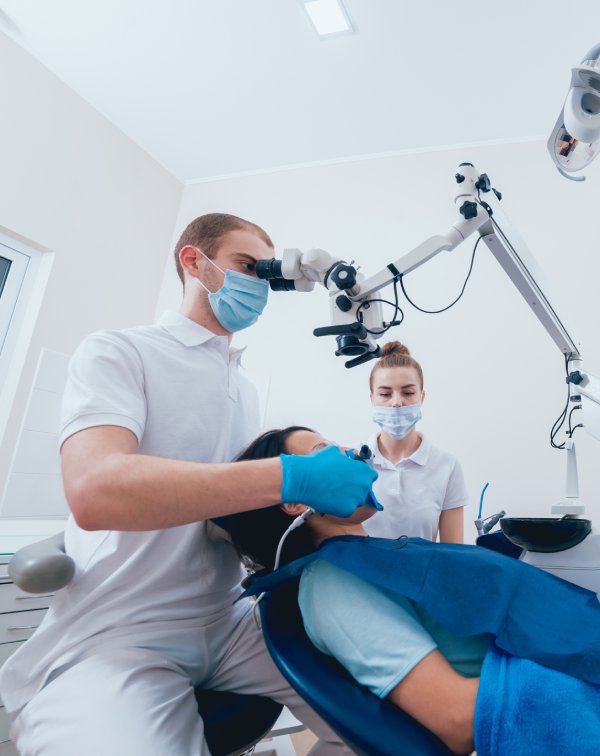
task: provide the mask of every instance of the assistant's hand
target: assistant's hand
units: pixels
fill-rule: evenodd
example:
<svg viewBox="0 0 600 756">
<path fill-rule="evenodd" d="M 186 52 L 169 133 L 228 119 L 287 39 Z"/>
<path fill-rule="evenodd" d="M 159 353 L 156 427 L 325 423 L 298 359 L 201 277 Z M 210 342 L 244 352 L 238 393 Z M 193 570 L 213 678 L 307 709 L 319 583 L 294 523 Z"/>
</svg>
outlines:
<svg viewBox="0 0 600 756">
<path fill-rule="evenodd" d="M 283 470 L 282 485 L 282 503 L 302 503 L 322 514 L 329 514 L 340 517 L 349 517 L 356 508 L 364 503 L 377 474 L 371 467 L 360 461 L 349 459 L 338 447 L 332 446 L 308 455 L 280 455 Z"/>
</svg>

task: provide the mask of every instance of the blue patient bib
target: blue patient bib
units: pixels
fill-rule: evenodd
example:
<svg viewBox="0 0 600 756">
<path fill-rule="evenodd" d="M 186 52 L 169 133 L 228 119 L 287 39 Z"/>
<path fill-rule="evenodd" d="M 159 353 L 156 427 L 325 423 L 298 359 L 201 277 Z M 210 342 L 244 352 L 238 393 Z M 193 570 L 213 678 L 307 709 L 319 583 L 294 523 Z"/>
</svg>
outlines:
<svg viewBox="0 0 600 756">
<path fill-rule="evenodd" d="M 600 684 L 600 604 L 595 593 L 555 577 L 533 566 L 478 546 L 455 544 L 437 544 L 418 538 L 385 539 L 356 536 L 339 536 L 325 541 L 317 551 L 264 576 L 254 576 L 244 595 L 256 595 L 296 578 L 305 566 L 316 558 L 324 559 L 376 585 L 409 598 L 424 609 L 451 632 L 463 636 L 491 633 L 498 647 L 516 656 L 523 657 L 589 682 Z"/>
</svg>

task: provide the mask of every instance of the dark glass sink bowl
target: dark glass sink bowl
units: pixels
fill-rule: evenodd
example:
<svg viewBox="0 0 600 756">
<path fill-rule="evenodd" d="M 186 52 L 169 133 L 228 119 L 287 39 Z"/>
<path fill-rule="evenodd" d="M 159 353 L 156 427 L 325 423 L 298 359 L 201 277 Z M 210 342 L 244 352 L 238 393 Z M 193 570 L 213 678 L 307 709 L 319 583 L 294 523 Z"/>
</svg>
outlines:
<svg viewBox="0 0 600 756">
<path fill-rule="evenodd" d="M 591 530 L 592 524 L 590 520 L 586 519 L 556 518 L 521 518 L 505 517 L 500 520 L 501 530 L 512 543 L 529 551 L 550 553 L 566 550 L 582 542 Z"/>
</svg>

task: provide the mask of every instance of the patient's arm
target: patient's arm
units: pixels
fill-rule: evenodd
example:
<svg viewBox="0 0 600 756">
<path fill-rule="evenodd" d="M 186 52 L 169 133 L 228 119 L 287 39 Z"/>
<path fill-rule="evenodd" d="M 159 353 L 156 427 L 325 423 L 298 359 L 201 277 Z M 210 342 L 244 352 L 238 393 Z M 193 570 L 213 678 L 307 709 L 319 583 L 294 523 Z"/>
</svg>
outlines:
<svg viewBox="0 0 600 756">
<path fill-rule="evenodd" d="M 434 639 L 424 627 L 413 606 L 403 597 L 391 594 L 326 561 L 318 559 L 305 567 L 300 583 L 299 602 L 307 634 L 319 650 L 336 658 L 356 680 L 381 698 L 387 698 L 433 732 L 456 753 L 472 752 L 475 701 L 479 679 L 460 676 L 437 649 Z"/>
<path fill-rule="evenodd" d="M 388 695 L 389 700 L 409 714 L 434 733 L 452 750 L 461 754 L 473 752 L 474 722 L 475 702 L 480 678 L 466 678 L 457 674 L 439 651 L 434 650 L 422 659 Z"/>
</svg>

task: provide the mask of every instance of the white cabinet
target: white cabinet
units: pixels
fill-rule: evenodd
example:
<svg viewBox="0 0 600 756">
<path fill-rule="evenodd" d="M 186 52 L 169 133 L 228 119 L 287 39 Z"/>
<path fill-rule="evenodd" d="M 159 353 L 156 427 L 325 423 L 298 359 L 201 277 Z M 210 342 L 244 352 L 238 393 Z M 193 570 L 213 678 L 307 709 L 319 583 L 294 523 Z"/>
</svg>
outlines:
<svg viewBox="0 0 600 756">
<path fill-rule="evenodd" d="M 53 594 L 30 594 L 21 590 L 13 583 L 8 574 L 7 566 L 15 550 L 30 543 L 40 540 L 60 530 L 63 523 L 59 521 L 16 521 L 0 520 L 0 597 L 0 667 L 25 640 L 31 636 L 40 623 L 50 603 Z M 0 700 L 0 756 L 17 756 L 17 751 L 9 738 L 10 720 Z"/>
</svg>

